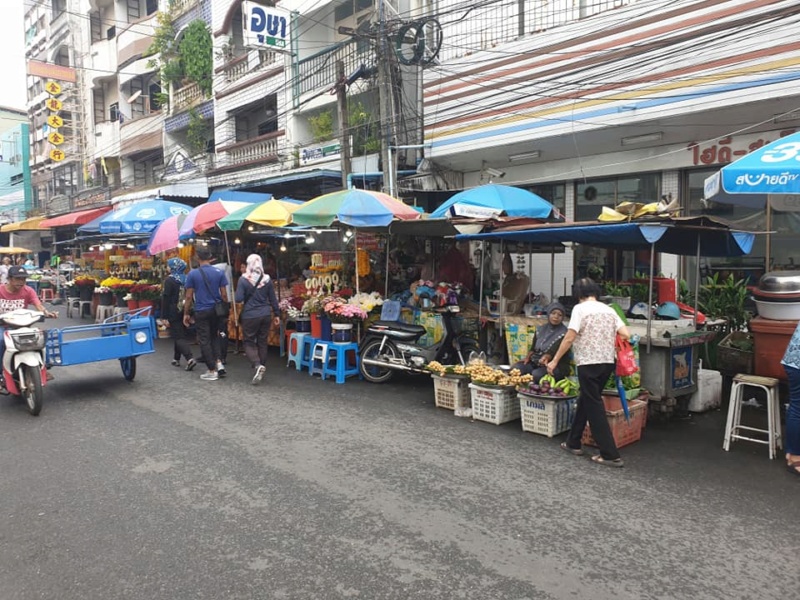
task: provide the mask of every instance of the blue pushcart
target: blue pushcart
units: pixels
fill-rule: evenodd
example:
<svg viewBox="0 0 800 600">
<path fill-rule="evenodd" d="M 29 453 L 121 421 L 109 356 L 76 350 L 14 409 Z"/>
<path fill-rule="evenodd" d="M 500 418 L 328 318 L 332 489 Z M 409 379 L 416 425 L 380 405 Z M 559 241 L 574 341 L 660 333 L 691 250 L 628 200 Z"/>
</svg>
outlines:
<svg viewBox="0 0 800 600">
<path fill-rule="evenodd" d="M 68 366 L 115 359 L 119 359 L 125 380 L 131 381 L 136 377 L 136 356 L 155 352 L 154 340 L 158 336 L 154 319 L 150 315 L 150 308 L 145 308 L 112 316 L 100 323 L 49 329 L 46 333 L 45 359 L 47 366 Z"/>
</svg>

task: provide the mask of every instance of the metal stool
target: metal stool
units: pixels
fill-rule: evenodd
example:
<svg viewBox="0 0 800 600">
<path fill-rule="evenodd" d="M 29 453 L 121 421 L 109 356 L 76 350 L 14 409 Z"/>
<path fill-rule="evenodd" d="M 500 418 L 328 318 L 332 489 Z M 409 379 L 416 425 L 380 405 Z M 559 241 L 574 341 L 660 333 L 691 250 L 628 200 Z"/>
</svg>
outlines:
<svg viewBox="0 0 800 600">
<path fill-rule="evenodd" d="M 359 358 L 358 343 L 332 343 L 328 345 L 327 352 L 327 359 L 324 363 L 322 373 L 322 379 L 325 380 L 327 376 L 334 376 L 337 384 L 341 384 L 345 383 L 346 378 L 350 376 L 357 376 L 361 377 L 359 366 Z M 348 354 L 352 352 L 353 354 L 353 359 L 354 367 L 348 362 Z"/>
<path fill-rule="evenodd" d="M 40 300 L 43 302 L 48 301 L 52 301 L 55 297 L 54 289 L 50 287 L 48 288 L 43 288 L 39 290 Z"/>
<path fill-rule="evenodd" d="M 774 459 L 777 454 L 777 449 L 783 447 L 781 431 L 779 405 L 779 380 L 775 378 L 741 374 L 737 374 L 733 379 L 731 389 L 723 449 L 729 452 L 731 441 L 744 440 L 768 445 L 770 459 Z M 762 389 L 767 394 L 768 429 L 755 428 L 741 425 L 741 407 L 744 400 L 744 392 L 747 387 Z M 757 439 L 740 435 L 740 430 L 767 434 L 767 440 Z"/>
<path fill-rule="evenodd" d="M 288 352 L 287 367 L 293 363 L 297 371 L 302 370 L 302 359 L 304 347 L 304 338 L 309 334 L 303 333 L 299 333 L 293 332 L 290 336 L 288 347 Z"/>
<path fill-rule="evenodd" d="M 320 340 L 316 340 L 310 360 L 309 369 L 309 375 L 313 376 L 313 375 L 318 374 L 324 378 L 324 371 L 328 358 L 328 350 L 330 345 L 328 342 Z"/>
<path fill-rule="evenodd" d="M 102 323 L 106 319 L 113 316 L 115 307 L 108 305 L 98 305 L 97 309 L 95 323 Z"/>
</svg>

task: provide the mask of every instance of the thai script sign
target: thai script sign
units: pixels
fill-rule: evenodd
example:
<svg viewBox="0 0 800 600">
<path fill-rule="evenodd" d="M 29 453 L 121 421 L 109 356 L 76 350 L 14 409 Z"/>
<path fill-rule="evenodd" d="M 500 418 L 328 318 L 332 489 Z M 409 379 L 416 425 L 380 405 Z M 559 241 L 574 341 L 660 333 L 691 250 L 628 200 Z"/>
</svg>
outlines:
<svg viewBox="0 0 800 600">
<path fill-rule="evenodd" d="M 284 10 L 273 7 L 264 6 L 251 1 L 245 0 L 242 5 L 244 46 L 255 48 L 285 48 L 289 46 L 290 36 L 290 29 L 289 25 L 290 13 Z"/>
</svg>

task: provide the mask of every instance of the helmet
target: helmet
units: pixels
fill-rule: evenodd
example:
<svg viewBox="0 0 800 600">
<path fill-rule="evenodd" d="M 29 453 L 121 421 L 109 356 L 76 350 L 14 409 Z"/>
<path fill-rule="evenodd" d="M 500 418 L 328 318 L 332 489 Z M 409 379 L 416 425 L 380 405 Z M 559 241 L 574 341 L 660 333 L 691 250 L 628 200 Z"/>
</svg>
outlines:
<svg viewBox="0 0 800 600">
<path fill-rule="evenodd" d="M 672 302 L 666 302 L 659 306 L 655 314 L 662 319 L 677 320 L 681 318 L 680 309 L 676 303 Z"/>
<path fill-rule="evenodd" d="M 636 302 L 630 309 L 630 313 L 631 317 L 650 318 L 650 310 L 647 304 L 643 302 Z"/>
</svg>

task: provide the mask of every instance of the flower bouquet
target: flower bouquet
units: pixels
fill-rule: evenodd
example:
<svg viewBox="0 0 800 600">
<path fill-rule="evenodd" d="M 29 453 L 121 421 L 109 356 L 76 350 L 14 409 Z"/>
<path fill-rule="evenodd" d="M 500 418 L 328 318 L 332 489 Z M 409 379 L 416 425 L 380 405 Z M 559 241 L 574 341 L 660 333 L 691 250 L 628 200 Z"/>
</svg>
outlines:
<svg viewBox="0 0 800 600">
<path fill-rule="evenodd" d="M 325 299 L 323 310 L 324 314 L 329 318 L 332 323 L 348 324 L 352 324 L 360 322 L 367 318 L 367 313 L 364 309 L 357 305 L 348 303 L 344 299 L 336 297 L 330 297 Z"/>
<path fill-rule="evenodd" d="M 301 309 L 303 313 L 310 315 L 316 314 L 318 315 L 323 312 L 323 297 L 318 295 L 313 296 L 309 296 L 305 301 Z"/>
<path fill-rule="evenodd" d="M 308 317 L 308 314 L 304 312 L 303 308 L 306 300 L 296 296 L 291 297 L 282 299 L 279 303 L 280 310 L 286 315 L 288 319 L 293 320 L 304 317 Z"/>
<path fill-rule="evenodd" d="M 161 296 L 161 286 L 157 284 L 135 284 L 130 289 L 130 293 L 133 297 L 133 299 L 149 301 L 153 301 L 158 300 Z"/>
<path fill-rule="evenodd" d="M 88 288 L 92 290 L 97 287 L 98 283 L 96 279 L 89 276 L 82 275 L 76 277 L 73 281 L 74 286 L 79 289 L 83 289 Z"/>
<path fill-rule="evenodd" d="M 362 292 L 349 298 L 348 303 L 349 304 L 357 306 L 362 309 L 366 313 L 368 313 L 383 305 L 384 300 L 378 292 L 366 293 Z"/>
</svg>

